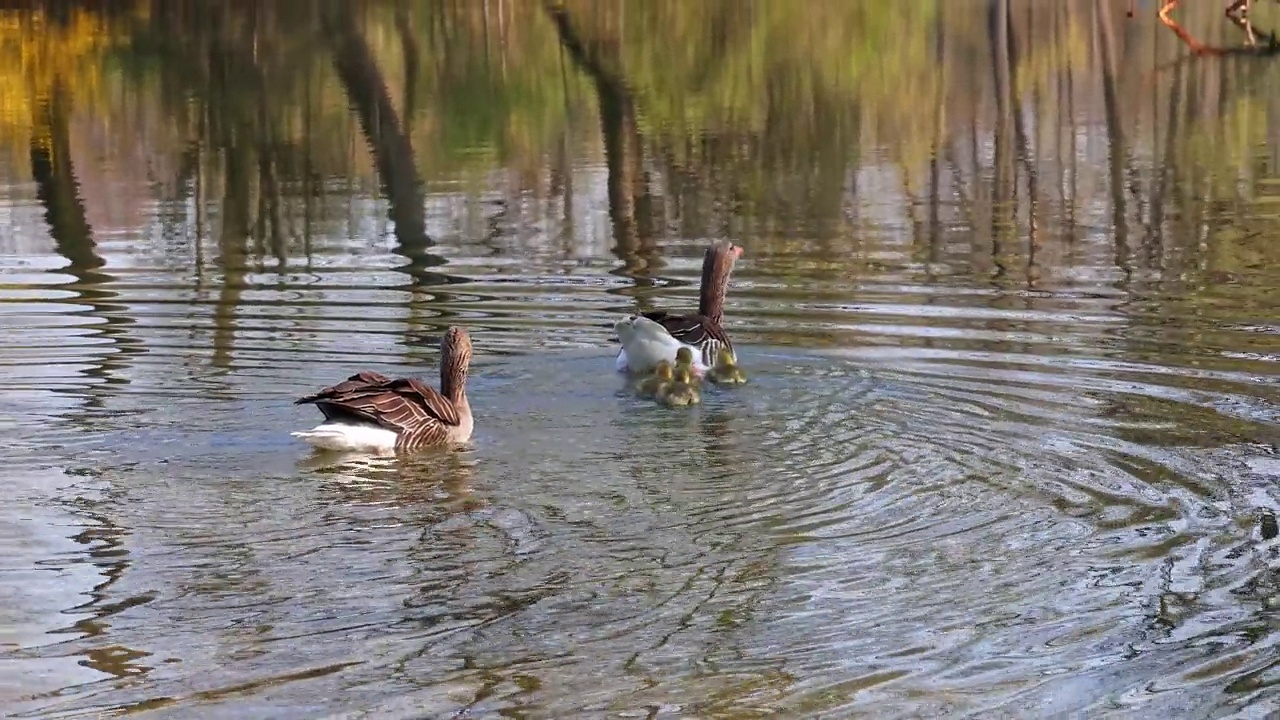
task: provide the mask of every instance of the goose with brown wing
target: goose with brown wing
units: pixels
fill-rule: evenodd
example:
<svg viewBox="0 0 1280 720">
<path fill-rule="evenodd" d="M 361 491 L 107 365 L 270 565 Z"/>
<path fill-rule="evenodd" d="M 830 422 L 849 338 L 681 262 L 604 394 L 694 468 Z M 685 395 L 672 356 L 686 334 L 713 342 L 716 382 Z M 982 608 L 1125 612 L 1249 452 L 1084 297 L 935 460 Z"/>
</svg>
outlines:
<svg viewBox="0 0 1280 720">
<path fill-rule="evenodd" d="M 441 379 L 439 391 L 413 378 L 391 378 L 372 371 L 359 372 L 345 381 L 296 400 L 294 404 L 315 404 L 324 416 L 324 422 L 309 431 L 295 432 L 291 434 L 318 449 L 361 452 L 405 452 L 428 446 L 460 443 L 469 440 L 473 430 L 473 419 L 465 388 L 472 352 L 471 342 L 467 331 L 459 327 L 449 327 L 442 342 Z"/>
<path fill-rule="evenodd" d="M 664 311 L 654 311 L 632 316 L 615 324 L 622 347 L 615 364 L 617 371 L 640 373 L 650 372 L 662 359 L 672 363 L 679 348 L 685 346 L 694 351 L 693 373 L 700 376 L 718 363 L 722 350 L 727 350 L 729 358 L 737 362 L 732 343 L 722 325 L 725 298 L 730 277 L 735 263 L 743 254 L 743 248 L 730 242 L 716 242 L 705 251 L 701 278 L 698 312 L 693 314 L 677 314 Z"/>
</svg>

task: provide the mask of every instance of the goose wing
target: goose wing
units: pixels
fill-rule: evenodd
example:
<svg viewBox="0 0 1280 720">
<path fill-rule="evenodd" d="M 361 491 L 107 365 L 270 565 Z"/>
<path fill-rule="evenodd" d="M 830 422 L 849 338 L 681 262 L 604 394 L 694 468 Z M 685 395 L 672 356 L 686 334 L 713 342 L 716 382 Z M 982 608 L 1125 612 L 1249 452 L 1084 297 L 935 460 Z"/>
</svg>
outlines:
<svg viewBox="0 0 1280 720">
<path fill-rule="evenodd" d="M 328 419 L 352 418 L 374 423 L 408 437 L 414 445 L 431 440 L 431 435 L 447 433 L 447 427 L 460 424 L 460 419 L 454 405 L 435 389 L 411 378 L 393 379 L 375 372 L 363 371 L 340 383 L 296 400 L 295 404 L 316 404 Z"/>
<path fill-rule="evenodd" d="M 732 348 L 732 343 L 722 326 L 699 314 L 679 315 L 660 310 L 642 314 L 647 318 L 660 324 L 676 339 L 691 346 L 702 347 L 708 340 Z"/>
</svg>

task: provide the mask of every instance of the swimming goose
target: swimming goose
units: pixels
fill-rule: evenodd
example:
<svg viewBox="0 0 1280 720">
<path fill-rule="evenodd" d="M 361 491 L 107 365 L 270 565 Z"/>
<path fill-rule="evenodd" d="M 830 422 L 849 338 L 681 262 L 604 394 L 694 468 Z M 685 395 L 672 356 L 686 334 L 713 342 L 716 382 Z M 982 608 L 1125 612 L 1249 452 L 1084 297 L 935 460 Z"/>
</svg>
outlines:
<svg viewBox="0 0 1280 720">
<path fill-rule="evenodd" d="M 674 361 L 675 352 L 682 346 L 690 346 L 695 352 L 694 373 L 700 375 L 717 364 L 720 348 L 727 349 L 731 358 L 737 362 L 732 343 L 721 325 L 727 288 L 734 262 L 744 254 L 741 247 L 729 242 L 716 242 L 705 253 L 702 271 L 698 312 L 684 316 L 659 310 L 628 317 L 631 333 L 618 332 L 623 347 L 616 359 L 615 368 L 621 372 L 649 372 L 662 360 Z"/>
<path fill-rule="evenodd" d="M 465 388 L 473 348 L 467 331 L 459 327 L 450 327 L 443 338 L 442 347 L 440 392 L 413 378 L 392 379 L 375 372 L 364 371 L 350 377 L 345 381 L 296 400 L 294 404 L 315 404 L 324 415 L 325 421 L 310 431 L 291 433 L 316 448 L 332 450 L 366 452 L 405 452 L 427 446 L 466 442 L 473 432 L 473 419 Z"/>
</svg>

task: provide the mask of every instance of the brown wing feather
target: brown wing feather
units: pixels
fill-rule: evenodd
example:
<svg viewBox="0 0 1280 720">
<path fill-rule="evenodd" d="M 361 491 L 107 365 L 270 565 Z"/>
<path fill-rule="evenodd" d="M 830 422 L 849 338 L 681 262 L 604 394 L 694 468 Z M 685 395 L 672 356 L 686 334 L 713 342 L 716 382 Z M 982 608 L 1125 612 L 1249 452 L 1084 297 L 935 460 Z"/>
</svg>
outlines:
<svg viewBox="0 0 1280 720">
<path fill-rule="evenodd" d="M 699 314 L 681 315 L 674 314 L 663 311 L 655 311 L 642 314 L 647 318 L 659 323 L 675 338 L 684 343 L 695 346 L 700 346 L 709 339 L 723 344 L 732 350 L 732 343 L 722 326 Z"/>
<path fill-rule="evenodd" d="M 345 381 L 322 389 L 312 394 L 297 399 L 294 404 L 305 404 L 327 399 L 341 397 L 366 389 L 383 385 L 391 382 L 391 378 L 372 371 L 364 371 L 351 376 Z"/>
<path fill-rule="evenodd" d="M 295 404 L 316 404 L 327 417 L 349 415 L 374 423 L 399 433 L 401 446 L 412 447 L 439 442 L 446 435 L 448 427 L 460 424 L 460 418 L 452 403 L 435 389 L 411 378 L 393 379 L 375 372 L 365 371 L 352 376 L 345 381 L 296 400 Z"/>
<path fill-rule="evenodd" d="M 410 378 L 403 381 L 421 406 L 425 408 L 432 416 L 449 425 L 457 425 L 461 423 L 457 410 L 451 401 L 434 388 L 427 385 L 415 379 Z"/>
</svg>

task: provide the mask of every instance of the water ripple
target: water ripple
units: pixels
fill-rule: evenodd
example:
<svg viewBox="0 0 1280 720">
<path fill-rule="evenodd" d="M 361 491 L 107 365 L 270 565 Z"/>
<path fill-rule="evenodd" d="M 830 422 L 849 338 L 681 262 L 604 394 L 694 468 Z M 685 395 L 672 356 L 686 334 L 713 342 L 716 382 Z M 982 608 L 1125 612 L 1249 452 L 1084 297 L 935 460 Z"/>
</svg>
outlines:
<svg viewBox="0 0 1280 720">
<path fill-rule="evenodd" d="M 412 273 L 388 242 L 332 235 L 273 274 L 259 262 L 169 266 L 122 240 L 97 246 L 107 257 L 96 280 L 41 249 L 0 265 L 0 366 L 6 371 L 5 461 L 12 470 L 0 573 L 30 593 L 7 596 L 13 615 L 0 658 L 22 669 L 18 682 L 0 686 L 20 717 L 88 717 L 146 711 L 166 715 L 512 712 L 551 717 L 622 714 L 949 715 L 1149 711 L 1176 694 L 1202 696 L 1206 711 L 1274 700 L 1280 401 L 1272 323 L 1224 287 L 1184 305 L 1174 282 L 1121 289 L 1105 268 L 1067 268 L 1043 289 L 1016 289 L 959 275 L 959 261 L 922 263 L 889 246 L 870 252 L 883 267 L 847 273 L 816 251 L 749 254 L 737 271 L 728 321 L 751 381 L 743 387 L 705 387 L 701 406 L 678 411 L 633 397 L 613 370 L 612 320 L 639 307 L 691 307 L 703 239 L 660 241 L 665 259 L 632 274 L 602 252 L 572 258 L 546 244 L 505 252 L 499 240 L 450 237 L 429 275 Z M 479 420 L 471 449 L 398 460 L 311 455 L 287 435 L 319 418 L 292 398 L 363 368 L 435 379 L 441 330 L 455 322 L 471 327 L 477 350 L 469 393 Z"/>
</svg>

